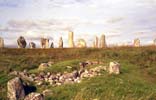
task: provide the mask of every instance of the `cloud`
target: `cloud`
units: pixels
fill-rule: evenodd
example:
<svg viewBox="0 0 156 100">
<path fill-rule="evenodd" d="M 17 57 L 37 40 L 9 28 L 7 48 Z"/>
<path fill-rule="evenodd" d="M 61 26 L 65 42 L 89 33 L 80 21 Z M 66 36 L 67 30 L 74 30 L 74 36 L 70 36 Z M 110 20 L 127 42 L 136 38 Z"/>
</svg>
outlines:
<svg viewBox="0 0 156 100">
<path fill-rule="evenodd" d="M 114 18 L 109 18 L 111 19 L 107 20 L 107 23 L 111 23 L 111 24 L 119 22 L 125 19 L 122 17 L 112 17 Z"/>
</svg>

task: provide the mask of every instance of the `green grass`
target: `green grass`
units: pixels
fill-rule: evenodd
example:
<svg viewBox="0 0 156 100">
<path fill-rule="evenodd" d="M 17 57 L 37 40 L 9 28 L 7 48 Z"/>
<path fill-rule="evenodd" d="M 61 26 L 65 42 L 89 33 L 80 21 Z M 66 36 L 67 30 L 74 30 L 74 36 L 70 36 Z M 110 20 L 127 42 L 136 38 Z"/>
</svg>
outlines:
<svg viewBox="0 0 156 100">
<path fill-rule="evenodd" d="M 110 61 L 118 61 L 121 65 L 121 74 L 116 76 L 114 75 L 110 75 L 106 72 L 102 72 L 103 75 L 92 78 L 85 79 L 79 84 L 75 84 L 65 85 L 54 87 L 47 85 L 42 86 L 37 88 L 37 92 L 41 92 L 46 89 L 51 89 L 54 93 L 50 96 L 45 97 L 48 100 L 155 100 L 156 98 L 156 76 L 155 78 L 156 72 L 156 47 L 142 47 L 138 48 L 124 47 L 116 48 L 94 49 L 91 48 L 87 49 L 44 49 L 46 50 L 38 49 L 33 50 L 29 49 L 0 49 L 0 100 L 6 100 L 6 85 L 7 81 L 13 77 L 9 77 L 8 74 L 10 70 L 19 70 L 21 71 L 27 68 L 30 73 L 38 73 L 37 69 L 40 63 L 51 61 L 53 61 L 56 63 L 46 70 L 45 71 L 49 71 L 54 73 L 67 71 L 67 73 L 80 68 L 78 66 L 79 62 L 89 60 L 96 60 L 104 62 L 104 65 L 108 65 Z M 66 65 L 67 66 L 71 66 L 71 69 L 67 69 Z"/>
</svg>

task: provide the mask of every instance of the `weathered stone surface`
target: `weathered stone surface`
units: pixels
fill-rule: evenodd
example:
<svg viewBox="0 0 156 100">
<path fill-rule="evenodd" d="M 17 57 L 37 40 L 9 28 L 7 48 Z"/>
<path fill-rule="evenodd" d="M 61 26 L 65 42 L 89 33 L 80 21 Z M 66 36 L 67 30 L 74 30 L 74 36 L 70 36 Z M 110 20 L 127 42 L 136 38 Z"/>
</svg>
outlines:
<svg viewBox="0 0 156 100">
<path fill-rule="evenodd" d="M 27 44 L 25 38 L 22 36 L 21 36 L 17 39 L 18 47 L 19 48 L 25 48 Z"/>
<path fill-rule="evenodd" d="M 100 40 L 100 42 L 99 47 L 102 48 L 106 47 L 106 44 L 105 35 L 101 35 Z"/>
<path fill-rule="evenodd" d="M 4 48 L 4 40 L 1 36 L 0 39 L 0 48 Z"/>
<path fill-rule="evenodd" d="M 134 47 L 140 47 L 140 41 L 137 37 L 135 40 L 134 38 L 134 45 L 133 43 Z"/>
<path fill-rule="evenodd" d="M 93 41 L 93 46 L 94 48 L 98 48 L 98 37 L 96 35 L 94 42 Z"/>
<path fill-rule="evenodd" d="M 50 46 L 50 48 L 54 48 L 54 43 L 52 42 Z"/>
<path fill-rule="evenodd" d="M 8 80 L 7 87 L 7 96 L 9 100 L 19 100 L 24 99 L 25 95 L 24 87 L 22 83 L 22 80 L 18 77 L 17 77 L 13 79 L 9 81 Z"/>
<path fill-rule="evenodd" d="M 36 44 L 34 42 L 30 42 L 29 45 L 30 48 L 36 48 Z"/>
<path fill-rule="evenodd" d="M 45 38 L 41 38 L 41 48 L 49 48 L 49 39 Z"/>
<path fill-rule="evenodd" d="M 63 48 L 63 41 L 62 37 L 60 37 L 59 42 L 59 48 Z"/>
<path fill-rule="evenodd" d="M 109 67 L 109 73 L 112 74 L 120 74 L 120 64 L 117 62 L 110 62 Z"/>
<path fill-rule="evenodd" d="M 156 47 L 156 39 L 155 40 L 154 38 L 153 43 Z"/>
<path fill-rule="evenodd" d="M 49 67 L 48 63 L 41 63 L 38 68 L 38 70 L 44 70 Z"/>
<path fill-rule="evenodd" d="M 73 32 L 69 32 L 68 38 L 69 48 L 73 48 L 74 46 L 73 35 L 75 34 Z"/>
<path fill-rule="evenodd" d="M 44 94 L 37 93 L 33 93 L 35 92 L 28 94 L 25 98 L 24 100 L 45 100 L 44 96 L 42 95 Z"/>
<path fill-rule="evenodd" d="M 77 47 L 79 48 L 83 48 L 87 47 L 86 43 L 84 39 L 79 39 L 77 43 Z"/>
</svg>

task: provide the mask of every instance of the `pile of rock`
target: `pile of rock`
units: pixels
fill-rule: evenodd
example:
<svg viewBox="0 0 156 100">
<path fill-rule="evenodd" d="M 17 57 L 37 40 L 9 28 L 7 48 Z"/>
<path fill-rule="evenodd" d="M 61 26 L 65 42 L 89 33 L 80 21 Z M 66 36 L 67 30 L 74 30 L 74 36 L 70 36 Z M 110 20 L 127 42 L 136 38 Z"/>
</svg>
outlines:
<svg viewBox="0 0 156 100">
<path fill-rule="evenodd" d="M 85 61 L 87 62 L 82 62 L 78 65 L 80 65 L 80 70 L 76 70 L 70 73 L 66 73 L 68 72 L 54 74 L 50 72 L 44 73 L 46 72 L 41 72 L 38 74 L 29 74 L 25 69 L 23 72 L 19 72 L 15 71 L 10 73 L 10 75 L 15 75 L 21 77 L 19 78 L 17 77 L 9 81 L 7 85 L 8 89 L 8 96 L 9 100 L 18 100 L 15 98 L 19 98 L 19 96 L 22 100 L 24 97 L 26 98 L 23 100 L 44 100 L 44 96 L 41 94 L 37 93 L 32 93 L 27 96 L 25 97 L 24 86 L 23 85 L 21 79 L 31 81 L 36 83 L 36 85 L 43 85 L 45 83 L 49 83 L 49 85 L 55 86 L 59 86 L 65 84 L 67 84 L 80 83 L 82 79 L 87 78 L 93 77 L 101 75 L 101 71 L 108 71 L 110 75 L 111 74 L 120 74 L 120 64 L 117 62 L 110 62 L 109 67 L 100 65 L 96 67 L 88 69 L 86 69 L 84 68 L 88 65 L 95 65 L 101 63 L 99 62 Z M 46 66 L 50 66 L 54 63 L 53 62 L 50 62 L 46 63 L 42 63 L 39 67 L 42 65 Z M 44 91 L 46 92 L 42 94 L 45 94 L 48 91 Z M 41 99 L 38 99 L 39 98 Z"/>
<path fill-rule="evenodd" d="M 120 64 L 116 62 L 110 62 L 110 63 L 109 67 L 105 66 L 102 66 L 100 65 L 97 67 L 92 68 L 87 70 L 87 69 L 84 68 L 88 65 L 100 64 L 98 63 L 100 62 L 96 62 L 86 61 L 87 62 L 82 62 L 78 65 L 80 65 L 80 70 L 76 70 L 70 73 L 66 73 L 68 72 L 54 74 L 50 72 L 44 73 L 46 72 L 41 72 L 38 74 L 30 74 L 26 72 L 28 71 L 18 72 L 16 71 L 11 73 L 11 74 L 20 76 L 22 79 L 34 82 L 37 84 L 35 85 L 43 85 L 45 82 L 50 84 L 51 85 L 55 86 L 57 85 L 76 83 L 80 83 L 81 81 L 81 79 L 86 78 L 93 77 L 99 75 L 101 75 L 100 71 L 107 71 L 111 74 L 119 74 L 120 72 Z M 48 62 L 50 63 L 42 63 L 39 67 L 38 69 L 41 70 L 45 70 L 43 69 L 53 64 L 53 62 Z"/>
</svg>

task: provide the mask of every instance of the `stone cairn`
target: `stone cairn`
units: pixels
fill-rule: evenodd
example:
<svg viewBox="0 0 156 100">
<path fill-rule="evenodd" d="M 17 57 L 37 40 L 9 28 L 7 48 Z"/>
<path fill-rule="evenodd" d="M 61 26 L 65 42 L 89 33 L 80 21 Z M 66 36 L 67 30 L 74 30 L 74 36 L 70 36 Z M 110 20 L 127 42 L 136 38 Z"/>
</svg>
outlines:
<svg viewBox="0 0 156 100">
<path fill-rule="evenodd" d="M 83 39 L 79 39 L 77 45 L 78 48 L 86 48 L 87 46 L 86 41 Z"/>
<path fill-rule="evenodd" d="M 110 62 L 110 63 L 109 67 L 105 66 L 102 65 L 102 62 L 94 61 L 87 61 L 83 62 L 80 62 L 79 64 L 80 70 L 76 70 L 70 73 L 65 72 L 63 73 L 59 73 L 59 72 L 55 74 L 50 72 L 45 73 L 44 70 L 50 67 L 54 64 L 54 62 L 42 63 L 40 65 L 38 69 L 41 72 L 38 74 L 30 74 L 25 71 L 23 72 L 19 72 L 15 71 L 10 73 L 10 75 L 16 75 L 22 78 L 23 79 L 33 82 L 35 82 L 37 86 L 38 85 L 43 85 L 44 83 L 45 82 L 50 84 L 48 85 L 56 86 L 65 84 L 80 83 L 83 78 L 87 78 L 96 76 L 101 75 L 101 71 L 107 71 L 111 74 L 119 74 L 120 72 L 120 64 L 116 62 Z M 100 65 L 98 66 L 93 68 L 87 69 L 87 66 L 91 66 L 94 65 Z M 73 68 L 70 66 L 65 66 L 68 68 Z"/>
<path fill-rule="evenodd" d="M 63 48 L 63 41 L 62 37 L 60 37 L 59 42 L 59 48 Z"/>
<path fill-rule="evenodd" d="M 106 47 L 106 44 L 105 35 L 102 35 L 100 38 L 100 42 L 99 40 L 100 44 L 99 42 L 99 47 L 102 48 Z"/>
<path fill-rule="evenodd" d="M 1 36 L 0 39 L 0 48 L 4 48 L 4 40 Z"/>
<path fill-rule="evenodd" d="M 69 48 L 74 48 L 74 44 L 73 37 L 74 33 L 73 32 L 69 32 L 68 37 Z"/>
<path fill-rule="evenodd" d="M 19 48 L 25 48 L 27 44 L 25 38 L 22 36 L 21 36 L 17 39 L 18 47 Z"/>
<path fill-rule="evenodd" d="M 36 48 L 36 44 L 34 42 L 30 42 L 29 45 L 29 46 L 31 49 Z"/>
<path fill-rule="evenodd" d="M 33 92 L 25 96 L 24 86 L 22 83 L 21 79 L 26 81 L 33 82 L 38 86 L 47 85 L 55 86 L 59 86 L 65 84 L 70 84 L 79 83 L 83 80 L 81 79 L 89 78 L 102 75 L 101 73 L 102 71 L 106 71 L 110 73 L 108 74 L 116 74 L 114 75 L 120 74 L 120 64 L 117 62 L 110 62 L 109 67 L 105 66 L 103 66 L 103 62 L 95 61 L 90 61 L 80 62 L 78 66 L 79 66 L 79 70 L 75 70 L 71 72 L 58 73 L 44 72 L 44 70 L 50 67 L 53 67 L 54 62 L 50 61 L 47 63 L 41 63 L 38 68 L 39 71 L 41 71 L 37 74 L 32 74 L 27 72 L 27 70 L 21 71 L 23 72 L 15 71 L 11 72 L 9 75 L 19 76 L 15 78 L 9 81 L 8 80 L 7 86 L 8 90 L 7 95 L 9 100 L 22 100 L 20 99 L 29 100 L 44 100 L 44 97 L 48 94 L 52 95 L 50 94 L 53 93 L 49 90 L 46 90 L 42 92 L 42 94 Z M 89 66 L 98 66 L 96 67 L 90 68 L 86 68 Z M 70 66 L 65 66 L 68 68 L 73 68 Z M 21 78 L 18 78 L 19 77 Z"/>
<path fill-rule="evenodd" d="M 49 48 L 49 39 L 45 38 L 41 38 L 41 48 Z"/>
<path fill-rule="evenodd" d="M 135 40 L 134 38 L 134 45 L 133 43 L 134 47 L 140 47 L 140 39 L 136 38 Z"/>
</svg>

